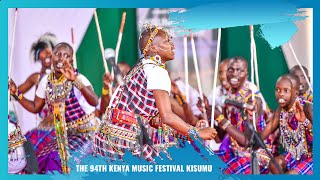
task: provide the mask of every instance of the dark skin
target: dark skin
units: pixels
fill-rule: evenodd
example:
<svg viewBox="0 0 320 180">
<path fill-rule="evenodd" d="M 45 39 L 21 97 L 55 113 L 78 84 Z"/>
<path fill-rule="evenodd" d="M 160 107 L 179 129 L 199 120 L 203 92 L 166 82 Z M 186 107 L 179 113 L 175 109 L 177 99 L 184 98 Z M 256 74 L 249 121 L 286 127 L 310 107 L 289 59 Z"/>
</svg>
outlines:
<svg viewBox="0 0 320 180">
<path fill-rule="evenodd" d="M 52 60 L 55 73 L 55 78 L 59 78 L 63 75 L 70 81 L 74 81 L 76 78 L 72 66 L 70 65 L 72 62 L 73 52 L 72 48 L 67 45 L 63 44 L 59 44 L 54 48 L 53 53 Z M 45 103 L 45 99 L 40 98 L 36 95 L 33 101 L 31 101 L 23 97 L 19 102 L 22 106 L 30 112 L 35 113 L 36 113 L 40 112 L 43 107 Z M 95 106 L 98 104 L 98 98 L 94 92 L 93 93 L 93 89 L 91 86 L 87 86 L 80 89 L 80 90 L 82 94 L 90 105 Z M 10 89 L 10 93 L 13 94 L 16 92 L 17 88 L 15 84 L 11 79 L 9 85 Z M 63 66 L 64 67 L 58 69 L 57 64 L 62 62 Z"/>
<path fill-rule="evenodd" d="M 270 124 L 269 123 L 261 134 L 261 137 L 264 139 L 277 128 L 279 127 L 279 118 L 281 110 L 282 107 L 284 110 L 288 110 L 292 107 L 294 111 L 296 119 L 301 122 L 304 122 L 306 118 L 306 114 L 303 112 L 305 111 L 301 104 L 297 101 L 295 101 L 297 97 L 298 92 L 296 87 L 297 85 L 287 77 L 282 77 L 277 81 L 276 90 L 276 97 L 279 103 L 279 108 L 278 108 L 274 117 Z M 285 156 L 281 155 L 277 157 L 276 156 L 276 160 L 283 169 L 284 170 L 286 170 L 286 165 Z M 270 162 L 270 169 L 273 174 L 278 174 L 280 173 L 272 162 Z M 299 173 L 294 170 L 291 170 L 285 173 L 289 174 L 297 174 Z M 312 129 L 312 123 L 311 123 L 305 128 Z M 312 116 L 307 118 L 312 122 Z M 284 101 L 283 103 L 281 99 L 285 100 Z"/>
<path fill-rule="evenodd" d="M 279 119 L 281 108 L 288 110 L 291 106 L 295 112 L 295 116 L 298 121 L 303 122 L 306 118 L 304 111 L 304 109 L 298 101 L 295 101 L 298 93 L 298 88 L 295 87 L 298 86 L 298 83 L 291 83 L 290 79 L 287 77 L 278 80 L 276 87 L 276 96 L 278 101 L 283 98 L 286 102 L 282 103 L 282 100 L 280 101 L 279 106 L 273 117 L 262 132 L 261 137 L 263 140 L 267 138 L 269 134 L 275 131 L 275 129 L 279 127 Z M 226 128 L 226 130 L 230 136 L 235 138 L 242 146 L 248 146 L 248 141 L 243 133 L 242 133 L 233 126 L 231 125 Z M 275 158 L 275 159 L 284 170 L 286 169 L 286 162 L 284 156 L 281 155 Z M 272 162 L 270 160 L 270 169 L 272 173 L 276 174 L 280 173 Z M 286 173 L 289 174 L 299 174 L 295 170 L 291 170 Z M 220 124 L 221 127 L 227 120 L 223 120 Z M 310 123 L 307 128 L 312 128 L 312 124 Z M 312 116 L 307 118 L 312 122 Z M 216 115 L 216 110 L 215 113 L 216 118 L 219 114 L 219 111 Z"/>
<path fill-rule="evenodd" d="M 131 68 L 127 63 L 123 62 L 119 62 L 118 65 L 119 68 L 122 74 L 122 76 L 123 76 L 127 75 Z"/>
<path fill-rule="evenodd" d="M 198 120 L 194 115 L 191 109 L 191 107 L 186 101 L 184 104 L 180 105 L 177 100 L 172 97 L 169 99 L 171 100 L 171 104 L 173 112 L 178 115 L 181 119 L 185 120 L 185 122 L 194 126 L 196 126 L 196 124 Z M 175 94 L 182 96 L 182 94 L 177 85 L 174 81 L 171 81 L 171 91 L 174 95 Z"/>
<path fill-rule="evenodd" d="M 49 48 L 47 48 L 42 50 L 41 50 L 39 54 L 39 59 L 41 62 L 42 67 L 41 68 L 40 73 L 34 73 L 29 76 L 25 82 L 18 87 L 18 88 L 22 94 L 30 90 L 37 82 L 39 78 L 40 74 L 41 73 L 45 73 L 46 69 L 50 69 L 51 61 L 47 62 L 46 59 L 49 58 L 51 59 L 51 52 Z"/>
<path fill-rule="evenodd" d="M 111 98 L 108 93 L 107 95 L 101 95 L 101 98 L 100 111 L 96 110 L 96 116 L 99 117 L 106 111 L 107 106 L 108 106 L 111 99 Z M 109 86 L 112 82 L 113 81 L 112 77 L 110 73 L 105 73 L 103 76 L 103 85 L 104 89 L 109 90 Z M 111 93 L 110 91 L 109 93 Z"/>
<path fill-rule="evenodd" d="M 303 74 L 303 73 L 300 67 L 298 66 L 293 67 L 290 71 L 290 74 L 296 75 L 299 79 L 300 83 L 301 88 L 302 87 L 299 91 L 299 94 L 302 95 L 309 89 L 309 84 L 308 86 L 307 80 Z M 308 72 L 307 69 L 304 69 L 307 76 L 308 76 Z M 310 81 L 310 77 L 308 77 L 309 82 Z"/>
<path fill-rule="evenodd" d="M 153 93 L 160 116 L 164 123 L 175 129 L 181 133 L 188 134 L 188 130 L 190 129 L 189 125 L 186 123 L 178 116 L 172 111 L 170 100 L 169 93 L 163 90 L 153 90 Z M 174 47 L 173 43 L 170 38 L 166 33 L 161 30 L 160 29 L 158 33 L 155 37 L 150 47 L 146 53 L 144 57 L 159 55 L 161 58 L 163 63 L 174 59 Z M 199 130 L 199 136 L 203 139 L 208 140 L 212 140 L 216 135 L 215 129 L 211 128 L 204 128 Z M 140 43 L 140 49 L 144 48 L 146 44 L 144 43 Z"/>
<path fill-rule="evenodd" d="M 227 73 L 227 79 L 229 84 L 230 84 L 233 95 L 239 91 L 246 80 L 248 75 L 247 63 L 245 60 L 235 59 L 231 59 L 228 64 Z"/>
<path fill-rule="evenodd" d="M 227 79 L 227 74 L 226 74 L 227 72 L 229 60 L 223 60 L 219 65 L 218 69 L 219 77 L 220 84 L 226 89 L 229 89 L 230 87 L 230 85 Z"/>
<path fill-rule="evenodd" d="M 24 83 L 19 86 L 18 88 L 20 92 L 24 94 L 25 93 L 27 92 L 38 82 L 40 74 L 44 74 L 45 74 L 46 70 L 46 69 L 50 69 L 51 62 L 51 52 L 49 48 L 44 48 L 46 49 L 42 49 L 39 53 L 39 59 L 41 62 L 42 67 L 41 68 L 40 73 L 39 72 L 31 74 Z M 50 112 L 44 119 L 44 121 L 51 121 L 53 118 L 52 114 Z M 40 123 L 39 126 L 39 128 L 46 129 L 47 127 L 47 126 Z M 47 60 L 49 60 L 50 58 L 50 61 Z"/>
<path fill-rule="evenodd" d="M 229 60 L 227 59 L 225 60 L 224 60 L 220 63 L 218 68 L 219 78 L 220 84 L 221 84 L 223 88 L 228 89 L 230 88 L 230 85 L 227 79 L 226 73 L 227 73 L 228 64 Z M 211 115 L 212 110 L 212 106 L 210 105 L 206 96 L 204 96 L 204 104 L 206 109 L 207 115 L 207 117 L 210 117 Z M 199 110 L 203 112 L 202 104 L 202 100 L 199 98 L 198 97 L 198 101 L 197 105 L 199 109 Z"/>
<path fill-rule="evenodd" d="M 229 83 L 231 87 L 231 90 L 233 94 L 237 93 L 240 90 L 247 78 L 247 64 L 245 60 L 237 59 L 231 59 L 228 64 L 227 74 L 227 78 Z M 246 137 L 244 133 L 239 131 L 238 129 L 231 125 L 230 125 L 224 130 L 232 137 L 242 146 L 247 146 L 249 142 Z M 246 112 L 252 124 L 252 117 L 251 119 L 253 113 L 256 113 L 256 118 L 263 114 L 262 106 L 262 102 L 260 98 L 255 97 L 255 99 L 254 103 L 253 103 L 251 98 L 249 98 L 247 103 L 250 104 L 255 104 L 255 112 L 252 112 L 252 110 L 246 110 Z M 219 123 L 219 125 L 222 129 L 223 125 L 227 122 L 226 118 Z M 215 111 L 215 118 L 217 118 L 221 113 L 216 108 Z M 223 109 L 223 114 L 226 114 L 226 109 Z"/>
<path fill-rule="evenodd" d="M 183 134 L 188 134 L 188 130 L 190 129 L 189 125 L 186 123 L 178 116 L 172 111 L 170 98 L 169 93 L 163 90 L 153 90 L 153 93 L 159 113 L 160 117 L 164 123 Z M 145 55 L 145 59 L 146 58 L 151 55 L 152 56 L 159 55 L 161 58 L 163 63 L 174 59 L 174 46 L 171 40 L 164 31 L 160 30 L 153 40 L 152 44 L 149 49 Z M 203 128 L 198 131 L 199 135 L 202 139 L 209 140 L 213 139 L 216 135 L 215 129 L 211 128 Z M 142 49 L 146 46 L 147 38 L 143 36 L 139 43 L 140 49 Z M 149 33 L 145 33 L 145 35 L 147 34 Z"/>
</svg>

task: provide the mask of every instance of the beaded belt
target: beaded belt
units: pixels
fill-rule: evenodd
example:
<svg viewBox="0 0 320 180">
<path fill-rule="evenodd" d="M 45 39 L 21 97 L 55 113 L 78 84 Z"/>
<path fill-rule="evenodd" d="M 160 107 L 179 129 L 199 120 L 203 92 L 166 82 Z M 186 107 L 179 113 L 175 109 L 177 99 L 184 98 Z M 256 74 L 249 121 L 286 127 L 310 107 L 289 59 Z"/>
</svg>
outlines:
<svg viewBox="0 0 320 180">
<path fill-rule="evenodd" d="M 118 128 L 117 128 L 113 126 L 105 126 L 101 128 L 100 132 L 101 132 L 106 135 L 110 134 L 111 135 L 115 137 L 118 137 L 122 139 L 126 139 L 128 140 L 135 141 L 137 136 L 137 132 L 136 132 L 125 130 Z"/>
<path fill-rule="evenodd" d="M 8 135 L 8 148 L 11 149 L 22 145 L 26 140 L 27 139 L 23 136 L 22 136 L 20 128 L 17 125 L 16 128 L 13 132 Z"/>
<path fill-rule="evenodd" d="M 135 124 L 138 125 L 135 114 L 130 112 L 124 111 L 117 109 L 112 109 L 111 111 L 112 115 L 112 119 L 111 117 L 112 122 L 117 123 L 131 125 Z"/>
<path fill-rule="evenodd" d="M 78 119 L 74 121 L 70 122 L 67 123 L 67 126 L 68 130 L 70 128 L 75 128 L 79 126 L 80 125 L 86 124 L 87 123 L 94 118 L 95 118 L 95 115 L 96 114 L 92 113 L 88 115 L 87 114 Z"/>
</svg>

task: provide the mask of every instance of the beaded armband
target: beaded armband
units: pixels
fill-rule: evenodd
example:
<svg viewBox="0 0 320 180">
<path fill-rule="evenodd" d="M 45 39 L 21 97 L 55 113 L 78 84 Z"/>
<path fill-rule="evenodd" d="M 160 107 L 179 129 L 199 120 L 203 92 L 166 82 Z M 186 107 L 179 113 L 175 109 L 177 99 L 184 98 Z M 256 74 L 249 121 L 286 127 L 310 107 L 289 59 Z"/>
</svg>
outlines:
<svg viewBox="0 0 320 180">
<path fill-rule="evenodd" d="M 23 94 L 17 89 L 14 95 L 13 96 L 17 101 L 21 100 L 23 98 Z"/>
<path fill-rule="evenodd" d="M 191 126 L 190 127 L 188 131 L 188 135 L 191 136 L 191 135 L 194 136 L 195 139 L 198 139 L 199 138 L 199 134 L 197 129 L 195 127 Z"/>
<path fill-rule="evenodd" d="M 224 115 L 222 114 L 220 114 L 216 120 L 219 124 L 221 123 L 223 119 L 225 119 Z"/>
<path fill-rule="evenodd" d="M 177 101 L 178 101 L 179 105 L 181 105 L 181 106 L 185 104 L 186 100 L 185 96 L 176 94 L 174 96 Z"/>
<path fill-rule="evenodd" d="M 84 85 L 77 77 L 73 82 L 73 83 L 75 86 L 76 87 L 80 90 L 81 89 L 85 86 Z"/>
<path fill-rule="evenodd" d="M 230 121 L 225 121 L 227 122 L 223 124 L 222 129 L 225 131 L 228 126 L 231 125 Z"/>
<path fill-rule="evenodd" d="M 109 94 L 109 89 L 105 89 L 103 86 L 102 91 L 102 95 L 106 96 L 107 95 Z"/>
<path fill-rule="evenodd" d="M 310 124 L 310 120 L 306 118 L 304 122 L 302 122 L 303 126 L 306 127 Z"/>
</svg>

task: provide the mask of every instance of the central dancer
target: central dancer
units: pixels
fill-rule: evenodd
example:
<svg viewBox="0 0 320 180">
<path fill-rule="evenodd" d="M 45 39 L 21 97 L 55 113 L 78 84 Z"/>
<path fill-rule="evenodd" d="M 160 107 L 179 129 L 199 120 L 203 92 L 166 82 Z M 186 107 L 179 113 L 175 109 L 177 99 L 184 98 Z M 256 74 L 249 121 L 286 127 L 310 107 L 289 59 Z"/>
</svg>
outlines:
<svg viewBox="0 0 320 180">
<path fill-rule="evenodd" d="M 166 30 L 149 24 L 142 32 L 139 39 L 139 47 L 143 57 L 124 78 L 125 83 L 117 88 L 113 95 L 99 128 L 95 135 L 96 153 L 102 156 L 107 156 L 113 160 L 118 156 L 121 160 L 126 150 L 132 152 L 133 155 L 143 158 L 150 162 L 154 162 L 153 153 L 157 153 L 154 146 L 154 142 L 160 142 L 164 147 L 168 147 L 172 140 L 172 136 L 167 134 L 178 133 L 184 135 L 207 140 L 213 140 L 217 133 L 214 128 L 207 128 L 199 129 L 186 123 L 172 111 L 169 96 L 171 89 L 171 82 L 167 71 L 164 66 L 166 62 L 174 59 L 175 55 L 175 48 L 171 37 Z M 158 136 L 153 137 L 152 141 L 147 141 L 148 137 L 152 132 L 154 127 L 158 129 Z M 144 137 L 140 138 L 143 133 Z"/>
</svg>

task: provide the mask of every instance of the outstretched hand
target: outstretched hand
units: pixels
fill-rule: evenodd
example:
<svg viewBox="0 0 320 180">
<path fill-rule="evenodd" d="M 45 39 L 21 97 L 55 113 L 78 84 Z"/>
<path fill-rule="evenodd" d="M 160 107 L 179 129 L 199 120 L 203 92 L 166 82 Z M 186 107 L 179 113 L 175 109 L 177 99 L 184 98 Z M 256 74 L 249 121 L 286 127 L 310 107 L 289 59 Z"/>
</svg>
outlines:
<svg viewBox="0 0 320 180">
<path fill-rule="evenodd" d="M 198 131 L 199 133 L 199 137 L 203 139 L 204 140 L 212 140 L 216 137 L 217 133 L 216 129 L 209 127 L 205 128 L 203 128 Z"/>
<path fill-rule="evenodd" d="M 61 72 L 68 80 L 73 81 L 74 81 L 76 77 L 72 66 L 71 65 L 68 61 L 65 61 L 64 66 L 65 67 L 61 68 Z"/>
<path fill-rule="evenodd" d="M 294 105 L 293 104 L 293 109 L 295 114 L 295 118 L 300 122 L 304 122 L 306 120 L 306 116 L 304 112 L 303 108 L 299 101 L 296 101 Z"/>
<path fill-rule="evenodd" d="M 11 78 L 9 81 L 8 87 L 9 86 L 11 96 L 12 95 L 14 95 L 16 93 L 17 89 L 17 87 L 15 83 Z"/>
</svg>

